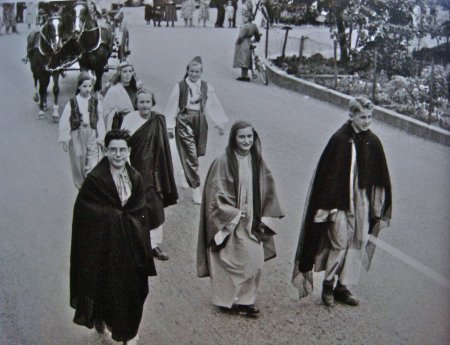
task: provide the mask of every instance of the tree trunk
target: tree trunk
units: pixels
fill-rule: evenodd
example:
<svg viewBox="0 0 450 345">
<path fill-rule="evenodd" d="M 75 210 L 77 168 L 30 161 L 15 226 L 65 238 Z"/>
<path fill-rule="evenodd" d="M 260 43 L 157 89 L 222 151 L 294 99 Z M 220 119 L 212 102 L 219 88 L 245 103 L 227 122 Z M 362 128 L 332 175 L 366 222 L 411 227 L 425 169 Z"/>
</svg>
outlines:
<svg viewBox="0 0 450 345">
<path fill-rule="evenodd" d="M 349 60 L 347 41 L 346 37 L 344 20 L 341 12 L 337 12 L 339 13 L 336 13 L 336 22 L 338 33 L 338 41 L 340 48 L 340 63 L 345 66 L 348 64 Z"/>
</svg>

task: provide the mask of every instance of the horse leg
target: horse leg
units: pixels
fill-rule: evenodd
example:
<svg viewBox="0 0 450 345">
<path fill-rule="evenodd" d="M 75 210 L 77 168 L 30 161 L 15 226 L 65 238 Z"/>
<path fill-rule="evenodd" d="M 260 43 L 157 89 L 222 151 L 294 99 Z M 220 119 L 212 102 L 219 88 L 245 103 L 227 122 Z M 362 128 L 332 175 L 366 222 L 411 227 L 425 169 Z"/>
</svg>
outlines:
<svg viewBox="0 0 450 345">
<path fill-rule="evenodd" d="M 101 91 L 102 87 L 102 79 L 104 71 L 104 66 L 100 66 L 102 67 L 96 69 L 95 73 L 96 79 L 94 87 L 94 91 L 97 92 Z"/>
<path fill-rule="evenodd" d="M 52 117 L 54 122 L 57 122 L 59 118 L 59 102 L 58 100 L 60 88 L 59 87 L 59 73 L 54 73 L 52 74 L 53 84 L 53 91 L 54 101 Z"/>
<path fill-rule="evenodd" d="M 33 76 L 34 80 L 34 85 L 35 89 L 33 97 L 33 99 L 35 103 L 39 103 L 40 99 L 39 94 L 39 89 L 38 78 L 35 76 Z"/>
<path fill-rule="evenodd" d="M 48 73 L 44 73 L 40 76 L 39 83 L 40 107 L 39 105 L 40 110 L 38 115 L 39 117 L 40 118 L 45 116 L 45 112 L 47 109 L 47 90 L 50 80 L 50 74 Z"/>
</svg>

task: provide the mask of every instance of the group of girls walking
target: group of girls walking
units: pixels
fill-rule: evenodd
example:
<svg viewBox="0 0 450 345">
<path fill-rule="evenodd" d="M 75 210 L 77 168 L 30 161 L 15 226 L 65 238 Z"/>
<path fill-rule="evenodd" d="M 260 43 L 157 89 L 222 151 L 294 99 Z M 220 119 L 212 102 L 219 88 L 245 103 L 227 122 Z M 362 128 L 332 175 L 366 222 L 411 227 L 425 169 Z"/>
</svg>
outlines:
<svg viewBox="0 0 450 345">
<path fill-rule="evenodd" d="M 263 262 L 275 256 L 272 234 L 268 229 L 264 234 L 260 226 L 262 217 L 282 217 L 271 173 L 262 159 L 260 141 L 251 124 L 240 120 L 232 126 L 229 142 L 224 156 L 215 160 L 210 169 L 203 188 L 203 196 L 200 188 L 201 182 L 198 172 L 200 157 L 206 154 L 208 127 L 207 116 L 221 136 L 224 132 L 224 125 L 228 122 L 228 118 L 211 84 L 202 79 L 203 67 L 201 57 L 195 57 L 187 64 L 185 77 L 174 86 L 164 113 L 167 126 L 165 136 L 175 140 L 181 167 L 184 174 L 181 185 L 192 190 L 192 199 L 195 204 L 201 204 L 201 214 L 198 253 L 198 276 L 211 276 L 213 287 L 213 303 L 225 309 L 231 308 L 236 304 L 240 306 L 240 312 L 248 316 L 258 315 L 258 311 L 254 304 Z M 78 78 L 76 95 L 67 103 L 59 123 L 59 140 L 63 145 L 64 150 L 69 151 L 75 187 L 80 188 L 84 179 L 99 161 L 102 156 L 105 132 L 120 128 L 131 129 L 135 132 L 144 127 L 145 119 L 141 120 L 140 115 L 148 113 L 155 101 L 153 93 L 144 90 L 136 78 L 133 66 L 125 61 L 118 66 L 117 74 L 113 77 L 102 103 L 91 94 L 93 82 L 89 73 L 81 72 Z M 153 256 L 161 260 L 168 260 L 167 254 L 153 248 Z M 162 238 L 162 228 L 159 233 L 151 231 L 151 242 L 158 241 L 157 237 Z M 227 265 L 231 259 L 237 265 L 231 271 Z M 132 152 L 140 149 L 132 147 Z M 131 164 L 137 160 L 132 157 Z"/>
</svg>

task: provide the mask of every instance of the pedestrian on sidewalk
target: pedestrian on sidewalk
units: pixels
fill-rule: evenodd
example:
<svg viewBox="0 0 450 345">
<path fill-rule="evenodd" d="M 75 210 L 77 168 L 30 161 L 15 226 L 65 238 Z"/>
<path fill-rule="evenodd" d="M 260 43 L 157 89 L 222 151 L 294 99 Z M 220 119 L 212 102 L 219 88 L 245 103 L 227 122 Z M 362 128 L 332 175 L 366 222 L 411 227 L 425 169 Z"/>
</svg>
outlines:
<svg viewBox="0 0 450 345">
<path fill-rule="evenodd" d="M 26 23 L 27 25 L 29 30 L 30 30 L 35 27 L 36 27 L 37 23 L 38 11 L 38 3 L 34 2 L 27 2 L 26 7 Z"/>
<path fill-rule="evenodd" d="M 200 0 L 199 6 L 198 25 L 199 26 L 200 26 L 200 22 L 203 21 L 203 27 L 206 27 L 206 21 L 210 20 L 209 19 L 209 11 L 210 1 L 212 0 Z"/>
<path fill-rule="evenodd" d="M 233 64 L 233 68 L 241 68 L 241 76 L 236 80 L 249 82 L 251 80 L 248 76 L 248 70 L 252 69 L 252 65 L 251 46 L 253 36 L 255 41 L 259 42 L 261 36 L 256 25 L 251 22 L 250 16 L 243 16 L 244 23 L 240 29 L 238 39 L 236 40 Z"/>
<path fill-rule="evenodd" d="M 129 144 L 130 137 L 126 130 L 114 130 L 107 133 L 105 139 L 105 156 L 87 177 L 81 187 L 75 203 L 73 215 L 70 267 L 70 306 L 75 309 L 74 323 L 91 329 L 95 327 L 98 333 L 112 333 L 112 339 L 128 345 L 137 345 L 138 329 L 142 318 L 143 306 L 149 291 L 148 276 L 156 276 L 156 271 L 151 252 L 145 194 L 142 179 L 139 173 L 127 163 L 130 151 Z"/>
<path fill-rule="evenodd" d="M 232 0 L 232 5 L 234 10 L 233 14 L 232 25 L 233 28 L 236 28 L 236 20 L 238 8 L 238 1 L 236 0 Z"/>
<path fill-rule="evenodd" d="M 104 117 L 107 131 L 120 128 L 124 117 L 131 112 L 137 110 L 137 91 L 142 85 L 137 79 L 133 65 L 127 61 L 123 61 L 118 65 L 116 74 L 112 78 L 110 82 L 110 86 L 107 90 L 103 101 Z"/>
<path fill-rule="evenodd" d="M 228 1 L 228 4 L 225 9 L 227 19 L 229 26 L 229 28 L 232 28 L 233 26 L 234 8 L 232 4 L 232 1 Z"/>
<path fill-rule="evenodd" d="M 174 26 L 174 22 L 177 21 L 177 13 L 176 4 L 174 0 L 166 0 L 165 7 L 164 11 L 165 11 L 166 28 L 167 27 L 169 27 L 169 23 L 170 21 L 173 28 Z"/>
<path fill-rule="evenodd" d="M 381 228 L 389 225 L 391 214 L 391 186 L 388 168 L 382 144 L 379 138 L 369 129 L 371 124 L 373 105 L 371 101 L 364 97 L 356 97 L 349 102 L 349 119 L 331 138 L 321 156 L 315 172 L 306 205 L 296 256 L 292 283 L 299 289 L 300 299 L 311 293 L 313 288 L 313 271 L 325 271 L 322 292 L 322 301 L 327 306 L 333 306 L 335 300 L 351 306 L 359 305 L 359 301 L 349 290 L 348 286 L 358 284 L 362 263 L 368 269 L 374 248 L 373 242 L 368 242 L 367 233 L 376 238 Z M 338 279 L 336 286 L 334 286 L 336 275 Z M 368 218 L 369 228 L 365 227 Z"/>
<path fill-rule="evenodd" d="M 150 23 L 153 18 L 153 0 L 145 0 L 144 3 L 144 18 L 146 22 L 146 25 L 150 25 Z M 155 21 L 154 24 L 156 27 Z"/>
<path fill-rule="evenodd" d="M 206 118 L 206 114 L 213 122 L 220 135 L 223 135 L 223 125 L 228 122 L 228 118 L 211 84 L 202 79 L 203 68 L 201 59 L 198 55 L 190 61 L 187 67 L 187 71 L 183 79 L 173 89 L 164 113 L 166 116 L 169 134 L 170 139 L 175 137 L 181 164 L 187 183 L 182 183 L 182 187 L 188 187 L 192 188 L 193 198 L 194 203 L 201 204 L 200 179 L 198 174 L 199 162 L 199 157 L 204 156 L 206 152 L 208 129 L 208 124 Z"/>
<path fill-rule="evenodd" d="M 140 89 L 137 95 L 137 103 L 138 111 L 131 112 L 124 118 L 121 128 L 129 131 L 131 135 L 130 144 L 131 151 L 130 160 L 131 165 L 141 174 L 146 198 L 146 207 L 148 216 L 153 258 L 161 260 L 169 260 L 168 254 L 162 251 L 161 247 L 163 240 L 163 224 L 165 220 L 164 208 L 173 205 L 177 203 L 178 195 L 173 172 L 172 159 L 167 131 L 165 116 L 153 111 L 152 108 L 155 104 L 155 97 L 151 91 L 144 89 Z"/>
<path fill-rule="evenodd" d="M 16 16 L 14 12 L 14 3 L 3 3 L 3 23 L 5 26 L 5 30 L 6 34 L 9 34 L 9 31 L 11 27 L 11 32 L 14 33 L 19 34 L 18 30 L 17 32 L 17 27 Z"/>
<path fill-rule="evenodd" d="M 237 121 L 232 127 L 226 152 L 212 163 L 206 178 L 201 209 L 197 254 L 197 272 L 199 277 L 210 276 L 212 289 L 212 303 L 225 312 L 236 311 L 245 316 L 258 317 L 259 309 L 255 306 L 256 296 L 260 281 L 264 261 L 274 258 L 276 254 L 273 236 L 275 232 L 267 225 L 270 218 L 282 218 L 283 213 L 279 204 L 273 177 L 262 156 L 260 140 L 252 125 L 243 121 Z"/>
<path fill-rule="evenodd" d="M 181 13 L 181 17 L 184 19 L 185 27 L 193 27 L 193 16 L 195 9 L 195 5 L 196 5 L 194 0 L 185 0 L 182 5 Z"/>
<path fill-rule="evenodd" d="M 223 28 L 225 17 L 225 8 L 226 0 L 215 0 L 215 4 L 217 9 L 217 16 L 215 24 L 216 29 L 217 28 Z"/>
<path fill-rule="evenodd" d="M 59 121 L 59 136 L 58 141 L 62 143 L 64 151 L 69 152 L 74 185 L 79 190 L 87 175 L 97 164 L 101 158 L 105 132 L 105 126 L 102 111 L 102 106 L 98 99 L 91 95 L 93 83 L 91 75 L 87 72 L 81 72 L 78 77 L 76 95 L 66 105 Z"/>
</svg>

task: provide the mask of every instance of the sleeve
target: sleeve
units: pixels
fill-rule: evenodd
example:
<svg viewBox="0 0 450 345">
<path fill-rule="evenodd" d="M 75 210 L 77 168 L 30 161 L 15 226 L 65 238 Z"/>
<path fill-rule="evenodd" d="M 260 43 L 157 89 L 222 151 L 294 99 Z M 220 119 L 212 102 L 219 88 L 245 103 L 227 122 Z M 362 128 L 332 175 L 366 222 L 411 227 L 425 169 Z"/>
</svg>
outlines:
<svg viewBox="0 0 450 345">
<path fill-rule="evenodd" d="M 212 85 L 208 83 L 208 96 L 205 108 L 205 112 L 214 123 L 216 125 L 224 126 L 229 120 L 218 98 Z"/>
<path fill-rule="evenodd" d="M 106 127 L 103 116 L 103 108 L 101 102 L 99 101 L 97 108 L 98 113 L 97 130 L 97 143 L 104 145 L 104 138 L 106 134 Z"/>
<path fill-rule="evenodd" d="M 319 223 L 326 222 L 329 220 L 333 221 L 334 219 L 334 215 L 337 211 L 337 209 L 327 210 L 322 209 L 318 209 L 315 214 L 313 222 L 315 223 Z"/>
<path fill-rule="evenodd" d="M 243 39 L 247 37 L 247 31 L 245 28 L 245 27 L 240 29 L 237 41 L 238 44 L 241 44 L 243 40 Z"/>
<path fill-rule="evenodd" d="M 61 116 L 59 123 L 59 133 L 58 142 L 67 142 L 71 140 L 71 136 L 70 134 L 71 130 L 70 123 L 69 118 L 70 120 L 71 109 L 70 102 L 68 102 L 65 107 Z"/>
<path fill-rule="evenodd" d="M 236 216 L 225 228 L 218 231 L 214 237 L 214 242 L 215 240 L 216 245 L 221 245 L 228 236 L 235 230 L 238 225 L 242 215 L 242 214 L 241 210 Z"/>
<path fill-rule="evenodd" d="M 178 84 L 176 84 L 172 91 L 171 96 L 170 94 L 169 100 L 164 111 L 164 114 L 166 118 L 167 124 L 167 128 L 174 128 L 176 123 L 175 120 L 178 113 L 179 107 L 179 88 Z"/>
</svg>

